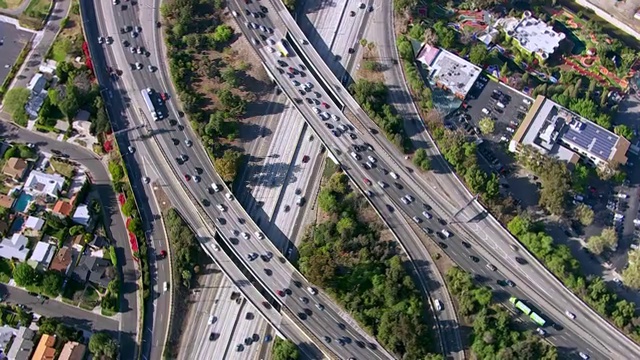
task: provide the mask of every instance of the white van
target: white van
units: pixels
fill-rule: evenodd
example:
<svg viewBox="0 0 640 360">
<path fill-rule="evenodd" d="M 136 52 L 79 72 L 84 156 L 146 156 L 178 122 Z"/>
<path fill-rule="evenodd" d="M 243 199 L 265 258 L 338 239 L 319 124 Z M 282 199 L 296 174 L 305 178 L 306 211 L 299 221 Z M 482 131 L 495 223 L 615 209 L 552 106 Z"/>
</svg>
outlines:
<svg viewBox="0 0 640 360">
<path fill-rule="evenodd" d="M 498 103 L 497 101 L 496 106 L 502 109 L 506 108 L 505 107 L 505 105 L 503 103 L 499 102 Z"/>
<path fill-rule="evenodd" d="M 163 284 L 163 291 L 166 292 L 168 291 L 168 283 L 165 281 Z"/>
</svg>

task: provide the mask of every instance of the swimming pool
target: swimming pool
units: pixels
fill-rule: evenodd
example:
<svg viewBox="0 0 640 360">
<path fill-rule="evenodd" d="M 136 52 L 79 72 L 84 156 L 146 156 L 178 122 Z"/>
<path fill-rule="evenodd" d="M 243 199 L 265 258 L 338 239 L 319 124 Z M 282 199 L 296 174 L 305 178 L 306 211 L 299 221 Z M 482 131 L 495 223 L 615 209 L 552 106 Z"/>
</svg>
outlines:
<svg viewBox="0 0 640 360">
<path fill-rule="evenodd" d="M 18 212 L 24 212 L 27 208 L 33 197 L 30 195 L 26 193 L 21 193 L 14 205 L 14 210 Z"/>
</svg>

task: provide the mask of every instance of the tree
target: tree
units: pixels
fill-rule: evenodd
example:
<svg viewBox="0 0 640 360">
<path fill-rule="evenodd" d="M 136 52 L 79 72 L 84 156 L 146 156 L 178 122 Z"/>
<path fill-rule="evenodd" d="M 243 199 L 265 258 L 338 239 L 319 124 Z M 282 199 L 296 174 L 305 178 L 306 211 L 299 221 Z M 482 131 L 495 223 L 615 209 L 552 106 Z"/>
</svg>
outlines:
<svg viewBox="0 0 640 360">
<path fill-rule="evenodd" d="M 115 359 L 117 355 L 118 346 L 114 339 L 105 332 L 95 332 L 91 337 L 88 345 L 89 351 L 97 357 L 103 356 L 109 359 Z"/>
<path fill-rule="evenodd" d="M 53 318 L 49 318 L 41 317 L 39 321 L 39 332 L 43 334 L 47 334 L 51 335 L 55 334 L 58 324 L 59 326 L 59 321 Z"/>
<path fill-rule="evenodd" d="M 609 228 L 605 228 L 600 235 L 590 237 L 587 242 L 587 248 L 592 252 L 596 254 L 601 254 L 606 247 L 614 251 L 617 246 L 618 238 L 615 228 L 611 227 Z"/>
<path fill-rule="evenodd" d="M 27 103 L 31 93 L 29 89 L 21 87 L 17 87 L 10 90 L 5 94 L 3 103 L 5 111 L 10 114 L 14 116 L 17 111 L 22 108 L 22 110 Z"/>
<path fill-rule="evenodd" d="M 30 286 L 39 283 L 40 279 L 40 274 L 33 268 L 25 262 L 20 262 L 15 268 L 13 272 L 13 276 L 15 281 L 17 285 L 24 287 Z"/>
<path fill-rule="evenodd" d="M 321 190 L 318 196 L 318 206 L 324 211 L 328 213 L 336 213 L 340 208 L 340 204 L 337 199 L 333 192 L 326 188 Z"/>
<path fill-rule="evenodd" d="M 236 175 L 242 159 L 243 154 L 237 151 L 228 149 L 224 151 L 223 156 L 214 160 L 214 162 L 216 169 L 222 178 L 225 182 L 230 183 L 234 181 Z"/>
<path fill-rule="evenodd" d="M 42 285 L 42 288 L 45 294 L 49 296 L 54 298 L 59 295 L 62 288 L 62 284 L 63 282 L 60 273 L 53 271 L 49 271 L 44 274 Z"/>
<path fill-rule="evenodd" d="M 279 338 L 277 338 L 274 344 L 273 351 L 273 360 L 296 360 L 300 358 L 300 354 L 298 349 L 296 345 L 290 340 L 282 340 Z"/>
<path fill-rule="evenodd" d="M 495 130 L 495 121 L 489 117 L 485 117 L 480 120 L 478 124 L 481 132 L 484 134 L 490 134 L 494 132 Z"/>
<path fill-rule="evenodd" d="M 58 106 L 60 110 L 70 122 L 74 118 L 78 111 L 80 107 L 80 93 L 78 87 L 71 85 L 66 87 L 66 93 L 63 99 L 59 102 Z"/>
<path fill-rule="evenodd" d="M 591 172 L 590 168 L 585 165 L 578 163 L 572 172 L 572 187 L 576 192 L 581 193 L 585 191 L 587 187 L 588 181 L 589 176 Z"/>
<path fill-rule="evenodd" d="M 352 237 L 356 229 L 357 223 L 353 218 L 346 216 L 341 218 L 338 222 L 336 226 L 336 231 L 344 238 L 348 238 Z"/>
<path fill-rule="evenodd" d="M 397 44 L 398 52 L 401 58 L 406 61 L 410 62 L 413 61 L 414 57 L 414 51 L 412 45 L 410 41 L 406 36 L 402 35 L 397 39 Z"/>
<path fill-rule="evenodd" d="M 61 61 L 63 62 L 59 62 L 56 68 L 56 74 L 60 80 L 60 84 L 65 84 L 67 81 L 71 73 L 74 72 L 75 68 L 73 64 L 69 62 L 65 61 Z"/>
<path fill-rule="evenodd" d="M 429 157 L 426 152 L 425 148 L 420 148 L 416 150 L 412 162 L 423 171 L 427 171 L 431 169 L 431 163 Z"/>
<path fill-rule="evenodd" d="M 632 250 L 628 253 L 629 257 L 628 262 L 628 267 L 623 270 L 622 275 L 625 284 L 630 287 L 636 289 L 640 289 L 640 250 Z"/>
<path fill-rule="evenodd" d="M 595 214 L 594 213 L 594 212 L 591 208 L 584 204 L 580 203 L 576 207 L 574 211 L 574 217 L 578 219 L 582 225 L 587 226 L 591 225 L 593 223 Z"/>
<path fill-rule="evenodd" d="M 507 225 L 508 230 L 515 236 L 518 238 L 527 233 L 531 230 L 532 224 L 530 218 L 526 214 L 522 214 L 514 217 Z"/>
<path fill-rule="evenodd" d="M 233 35 L 233 29 L 227 25 L 226 24 L 222 24 L 217 26 L 212 36 L 213 36 L 214 41 L 219 44 L 227 43 L 232 37 Z"/>
<path fill-rule="evenodd" d="M 489 53 L 486 46 L 482 43 L 478 43 L 471 48 L 469 55 L 469 60 L 474 64 L 483 66 L 489 57 Z"/>
<path fill-rule="evenodd" d="M 225 84 L 231 87 L 235 87 L 238 86 L 238 78 L 236 70 L 232 67 L 230 66 L 226 68 L 221 72 L 221 77 Z"/>
<path fill-rule="evenodd" d="M 627 125 L 621 124 L 614 127 L 614 133 L 627 139 L 627 140 L 631 140 L 633 138 L 634 134 L 633 135 L 633 130 L 628 127 Z"/>
</svg>

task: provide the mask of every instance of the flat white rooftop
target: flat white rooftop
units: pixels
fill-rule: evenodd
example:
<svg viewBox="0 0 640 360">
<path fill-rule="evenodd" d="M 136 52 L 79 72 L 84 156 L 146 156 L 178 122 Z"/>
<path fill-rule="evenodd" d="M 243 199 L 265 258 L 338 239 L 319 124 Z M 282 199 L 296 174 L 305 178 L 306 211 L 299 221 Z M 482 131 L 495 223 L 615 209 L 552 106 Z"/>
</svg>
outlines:
<svg viewBox="0 0 640 360">
<path fill-rule="evenodd" d="M 437 84 L 446 88 L 453 92 L 460 97 L 464 98 L 471 89 L 481 72 L 481 68 L 441 48 L 429 66 L 429 78 Z"/>
<path fill-rule="evenodd" d="M 552 27 L 548 25 L 544 22 L 532 16 L 530 12 L 526 11 L 520 21 L 506 22 L 505 30 L 507 34 L 517 40 L 521 46 L 531 53 L 537 53 L 545 59 L 550 55 L 558 48 L 560 43 L 565 37 L 564 33 L 554 31 Z"/>
</svg>

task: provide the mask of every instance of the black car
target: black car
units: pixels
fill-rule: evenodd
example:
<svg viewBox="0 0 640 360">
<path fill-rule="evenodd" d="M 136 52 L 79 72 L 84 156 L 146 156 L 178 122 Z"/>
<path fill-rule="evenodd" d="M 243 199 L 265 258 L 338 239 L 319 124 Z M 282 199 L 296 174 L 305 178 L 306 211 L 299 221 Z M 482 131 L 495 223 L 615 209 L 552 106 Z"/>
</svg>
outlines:
<svg viewBox="0 0 640 360">
<path fill-rule="evenodd" d="M 341 323 L 337 323 L 338 327 L 342 330 L 345 330 L 346 328 L 345 324 Z"/>
<path fill-rule="evenodd" d="M 357 137 L 354 133 L 349 133 L 349 137 L 354 140 L 358 138 Z"/>
<path fill-rule="evenodd" d="M 306 98 L 307 103 L 312 104 L 315 102 L 310 98 Z"/>
<path fill-rule="evenodd" d="M 423 227 L 422 229 L 428 234 L 433 234 L 434 231 L 431 228 L 427 227 Z"/>
<path fill-rule="evenodd" d="M 425 203 L 422 204 L 424 209 L 430 211 L 428 210 L 432 210 L 432 207 L 429 205 Z"/>
<path fill-rule="evenodd" d="M 304 312 L 300 312 L 299 311 L 298 316 L 301 320 L 305 320 L 307 317 L 307 316 Z"/>
<path fill-rule="evenodd" d="M 210 333 L 209 337 L 209 341 L 215 341 L 217 338 L 217 333 L 212 333 L 214 332 Z"/>
<path fill-rule="evenodd" d="M 353 150 L 357 152 L 360 152 L 360 148 L 359 146 L 354 144 L 355 145 L 352 145 Z"/>
<path fill-rule="evenodd" d="M 261 4 L 260 9 L 263 13 L 267 13 L 268 11 L 268 10 L 264 5 L 263 7 Z"/>
<path fill-rule="evenodd" d="M 373 146 L 368 143 L 363 143 L 363 147 L 364 146 L 370 151 L 374 151 L 374 150 Z"/>
<path fill-rule="evenodd" d="M 278 65 L 282 67 L 287 67 L 288 65 L 285 61 L 279 60 L 277 60 Z"/>
<path fill-rule="evenodd" d="M 445 249 L 449 246 L 446 243 L 442 242 L 438 242 L 438 244 L 441 248 Z"/>
<path fill-rule="evenodd" d="M 462 241 L 462 245 L 466 248 L 470 248 L 471 246 L 468 242 L 464 241 Z"/>
<path fill-rule="evenodd" d="M 325 342 L 329 343 L 331 342 L 331 338 L 329 336 L 325 336 L 324 339 Z"/>
<path fill-rule="evenodd" d="M 442 225 L 447 225 L 447 221 L 442 218 L 438 218 L 438 222 Z"/>
<path fill-rule="evenodd" d="M 403 185 L 397 182 L 394 182 L 395 187 L 400 190 L 402 190 L 403 189 Z"/>
<path fill-rule="evenodd" d="M 329 129 L 334 129 L 334 126 L 330 123 L 325 123 L 325 126 Z"/>
<path fill-rule="evenodd" d="M 298 92 L 303 96 L 307 95 L 305 94 L 307 93 L 302 90 L 303 89 L 298 89 Z"/>
<path fill-rule="evenodd" d="M 478 263 L 480 259 L 477 257 L 473 255 L 469 255 L 469 259 L 473 260 L 472 261 L 477 263 L 477 261 Z"/>
<path fill-rule="evenodd" d="M 386 207 L 389 212 L 393 212 L 394 210 L 394 209 L 391 205 L 387 204 Z"/>
</svg>

